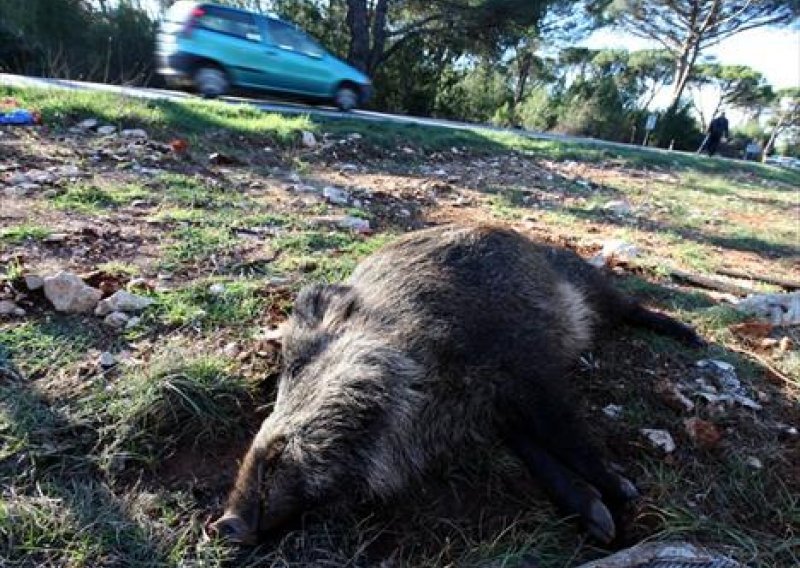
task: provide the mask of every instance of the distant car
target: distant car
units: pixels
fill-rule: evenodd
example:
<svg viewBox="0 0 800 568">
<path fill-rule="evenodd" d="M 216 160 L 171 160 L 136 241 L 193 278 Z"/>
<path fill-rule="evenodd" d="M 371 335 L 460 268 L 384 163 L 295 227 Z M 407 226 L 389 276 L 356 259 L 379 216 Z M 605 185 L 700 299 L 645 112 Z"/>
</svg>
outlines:
<svg viewBox="0 0 800 568">
<path fill-rule="evenodd" d="M 779 166 L 792 168 L 796 169 L 800 169 L 800 159 L 784 156 L 771 156 L 764 159 L 765 163 L 771 164 Z"/>
<path fill-rule="evenodd" d="M 170 7 L 159 27 L 156 49 L 158 73 L 164 76 L 170 86 L 191 86 L 204 96 L 217 97 L 229 92 L 233 87 L 263 91 L 274 94 L 330 101 L 343 110 L 349 110 L 364 104 L 372 94 L 371 81 L 366 75 L 330 54 L 294 25 L 274 17 L 218 5 L 180 0 Z"/>
</svg>

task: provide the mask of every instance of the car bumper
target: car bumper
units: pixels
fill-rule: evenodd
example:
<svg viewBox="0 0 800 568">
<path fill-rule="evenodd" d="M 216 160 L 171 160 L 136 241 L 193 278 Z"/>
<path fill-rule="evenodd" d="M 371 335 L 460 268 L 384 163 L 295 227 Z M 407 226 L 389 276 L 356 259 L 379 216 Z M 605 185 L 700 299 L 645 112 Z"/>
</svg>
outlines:
<svg viewBox="0 0 800 568">
<path fill-rule="evenodd" d="M 171 80 L 190 82 L 195 58 L 185 53 L 176 52 L 168 54 L 159 54 L 157 57 L 157 73 Z"/>
</svg>

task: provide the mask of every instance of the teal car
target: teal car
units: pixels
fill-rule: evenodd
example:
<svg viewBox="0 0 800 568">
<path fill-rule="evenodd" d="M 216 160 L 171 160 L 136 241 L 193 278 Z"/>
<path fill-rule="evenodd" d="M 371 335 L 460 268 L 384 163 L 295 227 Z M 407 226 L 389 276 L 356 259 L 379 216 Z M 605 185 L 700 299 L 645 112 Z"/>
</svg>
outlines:
<svg viewBox="0 0 800 568">
<path fill-rule="evenodd" d="M 294 25 L 277 18 L 223 6 L 180 0 L 170 7 L 159 27 L 156 50 L 157 69 L 170 86 L 190 86 L 206 97 L 219 97 L 234 88 L 260 91 L 278 95 L 316 99 L 332 102 L 342 110 L 349 110 L 364 104 L 372 94 L 371 81 L 366 75 L 332 55 Z"/>
</svg>

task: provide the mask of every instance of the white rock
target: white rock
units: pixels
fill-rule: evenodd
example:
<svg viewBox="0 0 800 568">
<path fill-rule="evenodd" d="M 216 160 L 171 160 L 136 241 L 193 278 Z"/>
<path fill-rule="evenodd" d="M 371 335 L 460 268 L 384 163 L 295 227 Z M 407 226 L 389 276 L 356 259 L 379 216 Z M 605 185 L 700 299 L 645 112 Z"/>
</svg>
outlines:
<svg viewBox="0 0 800 568">
<path fill-rule="evenodd" d="M 125 325 L 125 329 L 127 330 L 136 327 L 141 321 L 141 317 L 137 316 L 134 316 L 129 318 Z"/>
<path fill-rule="evenodd" d="M 93 118 L 89 118 L 82 121 L 78 123 L 77 127 L 82 130 L 90 130 L 96 128 L 98 124 L 98 120 Z"/>
<path fill-rule="evenodd" d="M 32 169 L 27 172 L 27 176 L 31 183 L 44 184 L 52 183 L 56 180 L 56 176 L 52 173 L 44 170 Z"/>
<path fill-rule="evenodd" d="M 350 140 L 357 140 L 362 139 L 362 135 L 359 133 L 352 133 L 347 136 L 347 138 Z"/>
<path fill-rule="evenodd" d="M 416 153 L 415 152 L 414 149 L 413 149 L 409 147 L 403 147 L 402 150 L 403 153 L 411 155 Z"/>
<path fill-rule="evenodd" d="M 738 311 L 759 317 L 777 326 L 790 326 L 800 324 L 800 292 L 779 294 L 763 294 L 751 295 L 741 300 L 734 306 Z"/>
<path fill-rule="evenodd" d="M 21 309 L 13 301 L 7 300 L 2 300 L 0 303 L 0 316 L 6 316 L 17 315 L 17 310 Z M 24 316 L 24 310 L 22 314 Z"/>
<path fill-rule="evenodd" d="M 102 292 L 85 284 L 79 277 L 74 274 L 63 271 L 54 276 L 45 278 L 43 287 L 45 295 L 57 311 L 72 313 L 83 313 L 91 311 L 95 307 L 102 297 Z"/>
<path fill-rule="evenodd" d="M 349 229 L 353 230 L 357 232 L 370 232 L 370 224 L 368 220 L 355 217 L 348 216 L 342 218 L 337 221 L 337 223 L 340 227 Z"/>
<path fill-rule="evenodd" d="M 650 442 L 653 446 L 661 449 L 666 453 L 671 453 L 676 449 L 676 445 L 670 433 L 666 430 L 654 429 L 641 429 L 640 431 Z"/>
<path fill-rule="evenodd" d="M 141 139 L 148 139 L 148 133 L 142 129 L 125 129 L 120 132 L 122 137 L 128 138 Z"/>
<path fill-rule="evenodd" d="M 750 467 L 754 469 L 759 470 L 763 468 L 763 465 L 760 459 L 754 456 L 749 456 L 746 460 L 746 464 Z"/>
<path fill-rule="evenodd" d="M 347 192 L 338 188 L 331 186 L 327 186 L 323 188 L 323 196 L 330 202 L 334 204 L 341 205 L 346 205 L 349 201 L 349 196 Z"/>
<path fill-rule="evenodd" d="M 107 315 L 104 319 L 104 324 L 114 329 L 121 329 L 126 326 L 130 318 L 128 315 L 123 312 L 119 311 L 113 311 Z"/>
<path fill-rule="evenodd" d="M 624 216 L 629 215 L 632 211 L 632 206 L 627 201 L 623 200 L 615 200 L 609 202 L 605 204 L 604 209 L 612 212 L 616 215 Z"/>
<path fill-rule="evenodd" d="M 108 352 L 103 352 L 99 357 L 98 362 L 100 366 L 106 368 L 114 366 L 117 362 L 116 357 L 112 353 Z"/>
<path fill-rule="evenodd" d="M 239 345 L 235 342 L 230 342 L 225 345 L 223 349 L 223 353 L 230 358 L 234 358 L 240 353 L 240 349 Z"/>
<path fill-rule="evenodd" d="M 225 285 L 220 283 L 215 283 L 208 288 L 208 292 L 212 295 L 216 296 L 220 296 L 224 294 L 226 290 Z"/>
<path fill-rule="evenodd" d="M 618 260 L 629 261 L 639 256 L 640 251 L 636 246 L 621 240 L 612 239 L 603 243 L 603 247 L 600 254 L 606 258 L 616 257 Z"/>
<path fill-rule="evenodd" d="M 14 172 L 8 179 L 9 184 L 18 185 L 30 183 L 30 178 L 25 173 L 19 172 Z"/>
<path fill-rule="evenodd" d="M 603 408 L 603 413 L 610 418 L 617 419 L 621 418 L 623 407 L 620 405 L 610 404 Z"/>
<path fill-rule="evenodd" d="M 44 279 L 40 276 L 32 274 L 24 275 L 24 281 L 26 286 L 30 291 L 34 291 L 40 289 L 44 286 Z"/>
<path fill-rule="evenodd" d="M 302 131 L 302 145 L 308 148 L 313 148 L 317 146 L 317 141 L 313 133 L 308 131 Z"/>
<path fill-rule="evenodd" d="M 105 136 L 110 135 L 116 132 L 116 127 L 112 125 L 106 125 L 99 127 L 97 130 L 98 134 Z"/>
<path fill-rule="evenodd" d="M 95 314 L 99 316 L 104 316 L 113 312 L 137 312 L 142 310 L 154 303 L 153 299 L 137 295 L 124 290 L 119 290 L 109 297 L 99 302 L 95 310 Z"/>
</svg>

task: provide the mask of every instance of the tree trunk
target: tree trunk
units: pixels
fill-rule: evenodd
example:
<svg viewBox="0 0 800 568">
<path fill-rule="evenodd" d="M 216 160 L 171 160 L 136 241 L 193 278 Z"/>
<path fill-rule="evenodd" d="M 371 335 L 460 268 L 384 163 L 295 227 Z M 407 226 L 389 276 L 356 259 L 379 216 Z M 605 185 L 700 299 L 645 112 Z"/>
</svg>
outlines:
<svg viewBox="0 0 800 568">
<path fill-rule="evenodd" d="M 684 91 L 686 87 L 698 54 L 698 44 L 696 40 L 689 38 L 676 64 L 675 83 L 670 103 L 667 110 L 667 114 L 674 113 L 677 109 Z"/>
<path fill-rule="evenodd" d="M 386 23 L 388 8 L 388 0 L 377 0 L 372 19 L 372 45 L 366 71 L 370 76 L 383 60 L 387 32 Z"/>
<path fill-rule="evenodd" d="M 533 57 L 532 53 L 526 51 L 521 55 L 518 67 L 518 74 L 516 87 L 513 102 L 515 108 L 522 100 L 524 96 L 525 87 L 530 74 L 530 70 L 532 65 Z"/>
<path fill-rule="evenodd" d="M 347 60 L 355 67 L 366 72 L 369 66 L 370 48 L 369 17 L 366 0 L 347 0 L 347 7 L 346 22 L 350 32 L 350 43 Z"/>
</svg>

